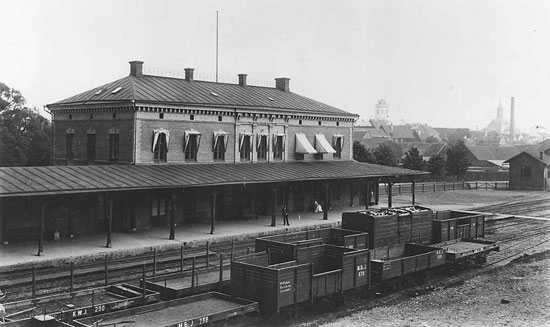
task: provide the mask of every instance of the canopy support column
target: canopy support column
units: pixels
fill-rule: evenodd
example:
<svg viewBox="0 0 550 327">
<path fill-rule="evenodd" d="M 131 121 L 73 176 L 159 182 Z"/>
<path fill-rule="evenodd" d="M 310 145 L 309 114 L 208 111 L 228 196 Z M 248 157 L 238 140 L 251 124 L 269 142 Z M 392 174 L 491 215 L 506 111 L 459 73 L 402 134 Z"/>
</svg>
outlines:
<svg viewBox="0 0 550 327">
<path fill-rule="evenodd" d="M 112 247 L 112 228 L 113 208 L 114 200 L 112 196 L 105 192 L 104 197 L 105 212 L 108 225 L 107 236 L 107 241 L 106 245 L 107 249 Z"/>
<path fill-rule="evenodd" d="M 412 187 L 411 185 L 412 191 L 411 189 L 412 193 L 412 204 L 414 207 L 415 203 L 415 176 L 412 176 Z"/>
<path fill-rule="evenodd" d="M 370 191 L 371 193 L 370 186 L 371 181 L 370 183 L 367 179 L 367 181 L 365 185 L 365 209 L 367 209 L 369 208 L 370 200 Z"/>
<path fill-rule="evenodd" d="M 323 220 L 328 220 L 328 201 L 329 203 L 328 198 L 329 187 L 330 183 L 328 182 L 324 182 L 323 185 L 323 205 L 322 205 L 324 210 L 323 211 Z"/>
<path fill-rule="evenodd" d="M 352 180 L 350 183 L 350 207 L 354 207 L 354 184 Z"/>
<path fill-rule="evenodd" d="M 210 234 L 214 234 L 215 230 L 215 226 L 216 218 L 215 220 L 216 210 L 216 206 L 217 196 L 220 191 L 219 189 L 215 189 L 212 193 L 211 212 L 211 229 Z"/>
<path fill-rule="evenodd" d="M 169 200 L 170 218 L 170 232 L 169 237 L 170 241 L 175 239 L 175 207 L 177 195 L 175 191 L 170 192 Z"/>
<path fill-rule="evenodd" d="M 271 214 L 272 218 L 271 223 L 271 227 L 275 227 L 276 225 L 276 217 L 277 197 L 277 191 L 279 187 L 279 185 L 270 186 L 270 189 L 272 193 L 272 197 Z"/>
<path fill-rule="evenodd" d="M 40 226 L 38 250 L 37 256 L 41 256 L 43 252 L 44 238 L 45 222 L 45 218 L 47 206 L 47 204 L 45 200 L 40 201 Z"/>
<path fill-rule="evenodd" d="M 379 203 L 379 186 L 380 180 L 377 178 L 375 181 L 374 189 L 375 195 L 375 205 L 378 205 Z"/>
</svg>

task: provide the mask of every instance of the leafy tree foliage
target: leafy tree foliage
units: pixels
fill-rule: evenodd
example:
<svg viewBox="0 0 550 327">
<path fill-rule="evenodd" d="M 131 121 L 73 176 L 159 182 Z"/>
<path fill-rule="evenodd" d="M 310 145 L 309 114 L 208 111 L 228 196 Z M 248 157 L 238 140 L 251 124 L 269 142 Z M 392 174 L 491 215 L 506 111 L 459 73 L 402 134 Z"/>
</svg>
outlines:
<svg viewBox="0 0 550 327">
<path fill-rule="evenodd" d="M 380 165 L 393 166 L 397 166 L 397 160 L 394 154 L 389 146 L 383 143 L 381 143 L 378 147 L 373 150 L 373 154 L 376 160 L 376 163 Z"/>
<path fill-rule="evenodd" d="M 361 162 L 372 163 L 376 163 L 376 160 L 371 150 L 366 148 L 359 142 L 354 140 L 353 145 L 353 156 L 354 160 Z"/>
<path fill-rule="evenodd" d="M 21 108 L 25 103 L 25 99 L 19 91 L 9 87 L 5 83 L 0 82 L 0 112 L 8 109 L 12 109 Z"/>
<path fill-rule="evenodd" d="M 419 170 L 423 170 L 425 167 L 425 163 L 420 154 L 419 150 L 415 147 L 411 147 L 405 154 L 405 156 L 403 160 L 403 167 L 408 169 Z"/>
<path fill-rule="evenodd" d="M 446 170 L 448 175 L 456 175 L 458 181 L 461 175 L 463 176 L 471 164 L 467 158 L 467 149 L 463 141 L 459 140 L 447 150 Z"/>
<path fill-rule="evenodd" d="M 8 87 L 4 84 L 0 82 L 0 166 L 27 166 L 48 165 L 50 160 L 51 134 L 51 124 L 46 118 L 41 116 L 36 109 L 31 109 L 24 106 L 25 102 L 24 97 L 17 91 Z"/>
<path fill-rule="evenodd" d="M 446 163 L 442 156 L 438 155 L 437 155 L 430 157 L 430 158 L 427 164 L 427 170 L 433 175 L 437 177 L 442 177 L 445 173 L 445 169 Z"/>
</svg>

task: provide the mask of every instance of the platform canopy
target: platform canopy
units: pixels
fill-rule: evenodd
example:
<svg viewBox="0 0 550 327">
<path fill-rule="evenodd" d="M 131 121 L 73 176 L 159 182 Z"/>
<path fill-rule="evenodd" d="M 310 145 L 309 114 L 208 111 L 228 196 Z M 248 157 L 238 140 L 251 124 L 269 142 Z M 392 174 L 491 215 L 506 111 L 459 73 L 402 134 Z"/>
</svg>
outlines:
<svg viewBox="0 0 550 327">
<path fill-rule="evenodd" d="M 373 177 L 389 177 L 410 176 L 427 174 L 424 172 L 352 161 L 320 161 L 316 162 L 256 163 L 241 163 L 158 165 L 49 166 L 43 167 L 0 167 L 0 197 L 9 197 L 79 193 L 182 188 L 209 186 L 234 185 L 304 181 L 349 179 Z"/>
</svg>

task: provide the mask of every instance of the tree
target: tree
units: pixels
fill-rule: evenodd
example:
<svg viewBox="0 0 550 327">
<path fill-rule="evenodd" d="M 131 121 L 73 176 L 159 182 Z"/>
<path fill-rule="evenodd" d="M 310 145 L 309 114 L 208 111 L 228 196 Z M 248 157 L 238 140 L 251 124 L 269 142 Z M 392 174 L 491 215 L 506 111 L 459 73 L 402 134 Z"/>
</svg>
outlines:
<svg viewBox="0 0 550 327">
<path fill-rule="evenodd" d="M 47 119 L 39 114 L 37 109 L 28 108 L 24 106 L 24 97 L 17 91 L 8 87 L 4 84 L 0 82 L 0 106 L 2 106 L 0 112 L 0 166 L 29 166 L 48 165 L 50 160 L 51 134 L 51 124 Z"/>
<path fill-rule="evenodd" d="M 419 150 L 415 147 L 411 147 L 405 154 L 405 156 L 403 160 L 403 167 L 408 169 L 417 170 L 423 170 L 425 166 L 425 163 L 420 154 Z"/>
<path fill-rule="evenodd" d="M 8 109 L 12 109 L 21 108 L 25 103 L 25 99 L 20 91 L 14 89 L 9 87 L 5 83 L 0 82 L 0 112 Z"/>
<path fill-rule="evenodd" d="M 397 166 L 397 160 L 394 154 L 389 146 L 383 143 L 381 143 L 378 147 L 373 150 L 373 154 L 376 160 L 376 163 L 380 165 L 393 166 Z"/>
<path fill-rule="evenodd" d="M 461 175 L 463 176 L 471 164 L 467 158 L 467 149 L 463 141 L 459 140 L 447 150 L 446 170 L 448 175 L 456 175 L 458 181 Z"/>
<path fill-rule="evenodd" d="M 353 156 L 354 160 L 361 162 L 372 163 L 376 163 L 376 161 L 372 152 L 370 149 L 368 149 L 358 141 L 354 141 L 353 144 Z"/>
<path fill-rule="evenodd" d="M 445 173 L 445 167 L 446 163 L 442 156 L 438 155 L 436 155 L 429 158 L 427 165 L 427 169 L 430 173 L 438 178 L 444 175 Z"/>
</svg>

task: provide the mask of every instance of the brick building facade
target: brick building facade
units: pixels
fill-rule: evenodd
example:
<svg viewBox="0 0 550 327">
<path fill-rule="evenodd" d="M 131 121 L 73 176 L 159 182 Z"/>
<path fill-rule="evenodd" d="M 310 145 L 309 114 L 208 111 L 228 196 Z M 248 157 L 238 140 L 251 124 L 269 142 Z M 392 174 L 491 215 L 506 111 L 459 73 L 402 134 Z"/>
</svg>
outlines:
<svg viewBox="0 0 550 327">
<path fill-rule="evenodd" d="M 51 238 L 56 231 L 62 237 L 101 232 L 123 232 L 155 226 L 169 226 L 172 239 L 175 224 L 209 221 L 212 234 L 217 220 L 249 218 L 260 215 L 271 215 L 273 226 L 282 205 L 286 203 L 291 212 L 309 211 L 314 201 L 322 203 L 326 213 L 332 207 L 345 207 L 378 202 L 378 183 L 384 178 L 391 180 L 401 176 L 413 176 L 419 173 L 410 170 L 359 163 L 352 160 L 352 130 L 356 115 L 291 92 L 289 78 L 277 78 L 273 88 L 247 85 L 245 74 L 239 74 L 237 84 L 207 82 L 194 80 L 193 69 L 186 69 L 185 78 L 171 78 L 142 74 L 143 62 L 132 61 L 128 76 L 47 106 L 53 117 L 53 167 L 32 170 L 18 169 L 2 172 L 0 177 L 21 176 L 5 182 L 14 186 L 0 192 L 0 241 L 16 241 L 25 238 Z M 37 181 L 26 180 L 29 173 Z"/>
</svg>

